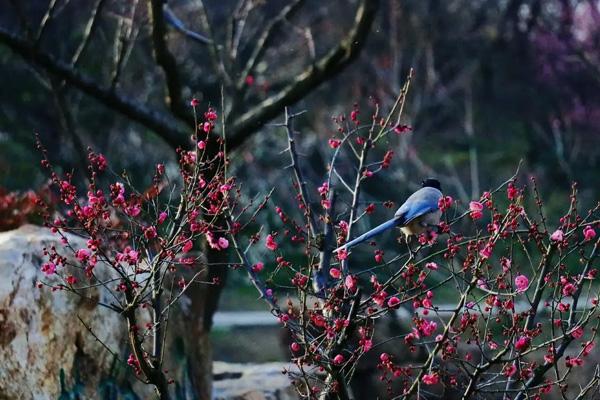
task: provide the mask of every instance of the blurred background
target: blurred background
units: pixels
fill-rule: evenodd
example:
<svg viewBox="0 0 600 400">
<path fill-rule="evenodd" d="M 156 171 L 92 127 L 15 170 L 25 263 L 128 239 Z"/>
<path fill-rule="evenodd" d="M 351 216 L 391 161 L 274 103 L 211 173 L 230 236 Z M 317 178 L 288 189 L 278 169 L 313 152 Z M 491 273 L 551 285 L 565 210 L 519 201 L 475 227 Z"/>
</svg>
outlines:
<svg viewBox="0 0 600 400">
<path fill-rule="evenodd" d="M 173 0 L 169 1 L 117 0 L 3 0 L 0 5 L 0 210 L 27 208 L 27 191 L 40 189 L 46 180 L 39 167 L 39 154 L 34 145 L 34 132 L 40 135 L 54 163 L 82 180 L 88 145 L 105 154 L 116 170 L 127 169 L 141 187 L 148 183 L 155 162 L 175 163 L 175 148 L 188 145 L 193 122 L 189 100 L 196 97 L 202 111 L 211 106 L 224 115 L 233 173 L 242 183 L 247 199 L 276 187 L 273 205 L 293 205 L 284 130 L 275 124 L 283 121 L 283 108 L 288 105 L 294 111 L 307 110 L 296 122 L 301 158 L 313 190 L 322 183 L 330 151 L 325 142 L 337 131 L 331 117 L 349 113 L 357 103 L 362 122 L 368 122 L 375 103 L 389 111 L 411 68 L 415 69 L 402 122 L 412 128 L 394 143 L 395 158 L 388 173 L 375 178 L 366 188 L 365 201 L 401 201 L 424 177 L 434 175 L 442 179 L 446 193 L 465 203 L 510 177 L 523 159 L 522 176 L 536 176 L 551 217 L 558 218 L 573 181 L 578 182 L 583 204 L 591 204 L 599 195 L 600 123 L 600 2 L 593 0 L 366 0 L 362 1 L 278 0 Z M 279 331 L 276 327 L 236 327 L 219 323 L 212 330 L 215 358 L 230 361 L 285 360 L 286 348 L 268 345 Z M 219 309 L 223 311 L 263 309 L 242 273 L 231 273 Z M 27 212 L 15 217 L 13 212 L 0 225 L 5 230 L 27 221 Z M 258 222 L 273 225 L 271 213 Z"/>
</svg>

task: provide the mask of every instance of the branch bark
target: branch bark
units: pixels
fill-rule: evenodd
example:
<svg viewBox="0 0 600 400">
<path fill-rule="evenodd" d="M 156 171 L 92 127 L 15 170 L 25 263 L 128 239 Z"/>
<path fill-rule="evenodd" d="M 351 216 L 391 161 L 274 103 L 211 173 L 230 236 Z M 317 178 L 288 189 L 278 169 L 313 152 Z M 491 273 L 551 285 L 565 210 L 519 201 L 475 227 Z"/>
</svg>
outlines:
<svg viewBox="0 0 600 400">
<path fill-rule="evenodd" d="M 98 82 L 91 77 L 76 70 L 66 63 L 36 48 L 25 40 L 0 27 L 0 41 L 25 60 L 43 68 L 95 99 L 102 104 L 143 125 L 152 130 L 171 146 L 175 148 L 186 144 L 189 132 L 183 124 L 169 116 L 147 107 L 132 99 L 117 92 L 101 86 Z"/>
<path fill-rule="evenodd" d="M 169 50 L 166 39 L 167 31 L 165 21 L 165 17 L 162 0 L 148 0 L 148 6 L 152 27 L 152 36 L 154 55 L 157 63 L 164 72 L 167 90 L 167 94 L 165 101 L 175 116 L 184 120 L 189 118 L 182 100 L 182 87 L 175 57 Z"/>
<path fill-rule="evenodd" d="M 311 65 L 288 85 L 278 92 L 263 101 L 235 120 L 230 126 L 228 148 L 232 149 L 238 147 L 248 139 L 252 133 L 256 131 L 278 115 L 285 106 L 291 105 L 305 96 L 311 91 L 340 72 L 358 56 L 366 40 L 379 6 L 379 0 L 362 0 L 355 15 L 354 24 L 345 38 L 337 46 L 315 63 Z"/>
</svg>

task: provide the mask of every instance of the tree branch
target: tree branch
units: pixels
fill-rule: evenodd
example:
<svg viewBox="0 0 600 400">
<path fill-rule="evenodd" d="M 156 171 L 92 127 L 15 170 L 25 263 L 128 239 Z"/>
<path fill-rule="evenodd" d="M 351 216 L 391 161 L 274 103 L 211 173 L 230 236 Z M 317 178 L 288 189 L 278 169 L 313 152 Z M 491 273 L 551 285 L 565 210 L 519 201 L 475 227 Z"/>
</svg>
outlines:
<svg viewBox="0 0 600 400">
<path fill-rule="evenodd" d="M 181 33 L 185 36 L 203 45 L 211 44 L 213 42 L 211 40 L 204 36 L 187 28 L 184 23 L 180 20 L 168 6 L 166 3 L 163 8 L 164 17 L 166 22 L 173 28 Z"/>
<path fill-rule="evenodd" d="M 189 133 L 183 124 L 167 115 L 151 109 L 135 101 L 112 90 L 103 87 L 91 77 L 74 69 L 64 62 L 40 50 L 36 50 L 30 43 L 0 27 L 0 42 L 27 61 L 37 65 L 67 82 L 83 92 L 94 98 L 102 104 L 141 124 L 157 133 L 163 140 L 173 147 L 181 146 L 186 144 Z"/>
<path fill-rule="evenodd" d="M 285 20 L 298 10 L 305 0 L 294 0 L 292 3 L 283 8 L 279 14 L 269 23 L 258 39 L 253 51 L 246 63 L 242 71 L 236 84 L 238 90 L 241 90 L 245 84 L 246 79 L 252 72 L 273 40 L 278 29 Z"/>
<path fill-rule="evenodd" d="M 379 0 L 362 0 L 356 14 L 353 26 L 348 34 L 337 46 L 315 63 L 311 65 L 288 85 L 279 92 L 266 99 L 235 120 L 231 125 L 228 145 L 230 149 L 236 148 L 249 138 L 250 134 L 278 115 L 284 107 L 290 105 L 299 100 L 312 90 L 328 79 L 342 71 L 347 65 L 357 57 L 365 42 L 376 13 L 379 7 Z"/>
<path fill-rule="evenodd" d="M 152 27 L 152 36 L 154 55 L 157 63 L 164 72 L 168 94 L 165 99 L 167 105 L 177 117 L 184 119 L 187 117 L 184 105 L 182 99 L 182 88 L 176 61 L 175 56 L 169 51 L 166 39 L 167 31 L 165 21 L 165 17 L 162 0 L 148 0 L 148 9 Z"/>
</svg>

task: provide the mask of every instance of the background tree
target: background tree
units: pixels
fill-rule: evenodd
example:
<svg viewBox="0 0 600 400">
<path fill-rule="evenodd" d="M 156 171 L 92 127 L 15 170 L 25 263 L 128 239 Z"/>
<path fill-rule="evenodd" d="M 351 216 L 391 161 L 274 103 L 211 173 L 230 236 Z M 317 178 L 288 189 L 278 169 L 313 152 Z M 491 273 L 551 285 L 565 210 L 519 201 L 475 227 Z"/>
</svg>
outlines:
<svg viewBox="0 0 600 400">
<path fill-rule="evenodd" d="M 312 35 L 323 23 L 323 18 L 336 8 L 320 7 L 324 14 L 316 16 L 306 11 L 315 5 L 303 0 L 276 3 L 247 0 L 229 3 L 217 2 L 169 2 L 161 0 L 135 1 L 130 2 L 99 0 L 86 3 L 52 0 L 48 2 L 4 2 L 0 9 L 0 43 L 14 54 L 3 54 L 17 64 L 25 61 L 26 65 L 7 69 L 20 72 L 27 85 L 42 85 L 52 101 L 53 112 L 37 103 L 35 109 L 42 112 L 37 121 L 25 129 L 40 131 L 44 142 L 53 144 L 50 154 L 61 155 L 63 146 L 68 142 L 68 151 L 79 156 L 70 163 L 84 171 L 86 143 L 99 144 L 100 148 L 112 147 L 106 136 L 97 134 L 98 126 L 88 122 L 106 118 L 116 121 L 116 130 L 131 129 L 135 131 L 117 139 L 125 157 L 137 153 L 139 157 L 146 158 L 143 141 L 156 139 L 140 133 L 150 131 L 173 149 L 190 145 L 190 132 L 194 132 L 194 118 L 188 103 L 191 98 L 224 106 L 224 122 L 227 127 L 226 148 L 232 152 L 287 106 L 301 99 L 321 84 L 334 76 L 355 59 L 365 42 L 378 7 L 378 0 L 362 0 L 353 7 L 354 14 L 347 22 L 338 26 L 336 35 Z M 210 361 L 208 334 L 227 274 L 225 254 L 205 246 L 208 268 L 207 280 L 221 283 L 202 288 L 194 308 L 201 321 L 199 332 L 201 354 L 196 356 Z M 3 113 L 8 121 L 13 120 L 17 107 L 11 106 Z M 293 46 L 306 46 L 311 50 L 299 58 Z M 209 142 L 208 153 L 214 155 L 220 150 Z M 47 117 L 52 124 L 41 123 Z M 211 368 L 199 368 L 209 374 Z M 18 104 L 13 97 L 10 104 Z"/>
</svg>

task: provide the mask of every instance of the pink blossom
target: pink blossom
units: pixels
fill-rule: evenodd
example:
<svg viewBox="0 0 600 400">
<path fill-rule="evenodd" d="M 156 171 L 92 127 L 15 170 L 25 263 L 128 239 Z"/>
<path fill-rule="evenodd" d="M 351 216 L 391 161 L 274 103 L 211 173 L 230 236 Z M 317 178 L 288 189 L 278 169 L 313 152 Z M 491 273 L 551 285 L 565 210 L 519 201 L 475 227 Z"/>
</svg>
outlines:
<svg viewBox="0 0 600 400">
<path fill-rule="evenodd" d="M 183 246 L 182 249 L 183 252 L 186 253 L 192 250 L 193 246 L 193 242 L 191 240 L 187 240 Z"/>
<path fill-rule="evenodd" d="M 218 240 L 218 244 L 221 249 L 227 249 L 229 246 L 229 242 L 226 238 L 222 237 L 221 236 Z"/>
<path fill-rule="evenodd" d="M 205 141 L 201 141 L 203 140 L 199 141 L 198 141 L 197 145 L 198 149 L 202 150 L 205 149 L 206 145 Z"/>
<path fill-rule="evenodd" d="M 339 260 L 344 260 L 346 259 L 348 255 L 348 251 L 345 249 L 339 249 L 337 252 L 337 256 Z"/>
<path fill-rule="evenodd" d="M 471 201 L 469 204 L 469 209 L 471 218 L 475 220 L 480 219 L 483 215 L 483 204 L 477 201 Z"/>
<path fill-rule="evenodd" d="M 158 219 L 158 224 L 162 224 L 166 219 L 168 215 L 167 213 L 163 211 L 163 212 L 160 213 Z"/>
<path fill-rule="evenodd" d="M 190 106 L 195 107 L 197 107 L 200 103 L 198 99 L 194 98 L 192 98 L 190 102 Z"/>
<path fill-rule="evenodd" d="M 347 275 L 345 279 L 345 284 L 346 288 L 350 291 L 354 291 L 356 288 L 357 281 L 356 277 L 355 277 L 351 275 Z"/>
<path fill-rule="evenodd" d="M 148 241 L 156 237 L 157 236 L 157 232 L 155 227 L 153 226 L 148 226 L 144 231 L 144 235 Z"/>
<path fill-rule="evenodd" d="M 210 133 L 213 127 L 213 125 L 209 122 L 204 122 L 204 124 L 202 126 L 203 131 L 206 133 Z"/>
<path fill-rule="evenodd" d="M 576 339 L 578 339 L 582 337 L 584 333 L 583 327 L 581 326 L 579 326 L 572 331 L 571 330 L 571 335 Z"/>
<path fill-rule="evenodd" d="M 425 267 L 431 270 L 438 270 L 439 267 L 438 267 L 437 263 L 433 262 L 430 262 L 425 264 Z"/>
<path fill-rule="evenodd" d="M 412 127 L 408 125 L 396 125 L 398 126 L 394 127 L 394 132 L 397 134 L 401 134 L 406 133 L 412 131 Z"/>
<path fill-rule="evenodd" d="M 515 278 L 515 285 L 517 288 L 517 292 L 521 292 L 526 291 L 529 285 L 529 280 L 526 276 L 521 274 L 516 277 Z"/>
<path fill-rule="evenodd" d="M 422 377 L 422 382 L 426 385 L 434 385 L 438 383 L 439 383 L 439 375 L 436 373 L 430 373 L 432 374 L 427 374 Z"/>
<path fill-rule="evenodd" d="M 293 352 L 297 352 L 301 349 L 300 345 L 296 342 L 293 342 L 290 346 L 290 347 Z"/>
<path fill-rule="evenodd" d="M 275 241 L 273 235 L 269 234 L 266 238 L 266 242 L 265 244 L 266 248 L 272 251 L 274 251 L 278 248 L 278 244 Z"/>
<path fill-rule="evenodd" d="M 517 369 L 517 367 L 513 364 L 509 364 L 511 365 L 506 366 L 504 370 L 504 375 L 507 377 L 511 377 L 516 373 Z"/>
<path fill-rule="evenodd" d="M 563 296 L 571 296 L 576 292 L 577 288 L 575 285 L 569 282 L 563 286 L 562 291 Z"/>
<path fill-rule="evenodd" d="M 486 245 L 482 250 L 481 249 L 479 255 L 480 253 L 481 258 L 486 259 L 487 259 L 491 256 L 493 249 L 493 248 L 490 244 L 486 244 Z"/>
<path fill-rule="evenodd" d="M 331 138 L 333 139 L 329 139 L 328 142 L 329 146 L 333 149 L 335 149 L 339 147 L 341 143 L 341 140 Z"/>
<path fill-rule="evenodd" d="M 322 196 L 326 196 L 329 191 L 329 186 L 328 182 L 325 182 L 317 189 L 320 195 Z"/>
<path fill-rule="evenodd" d="M 138 261 L 139 257 L 139 252 L 134 250 L 131 250 L 127 252 L 128 263 L 129 261 L 130 265 L 132 265 L 136 263 Z"/>
<path fill-rule="evenodd" d="M 433 321 L 425 321 L 421 324 L 420 329 L 421 333 L 422 331 L 423 336 L 427 336 L 426 337 L 430 336 L 434 333 L 437 328 L 437 323 Z"/>
<path fill-rule="evenodd" d="M 370 339 L 364 339 L 362 346 L 363 346 L 363 351 L 366 352 L 367 352 L 372 348 L 373 344 L 372 340 Z"/>
<path fill-rule="evenodd" d="M 51 262 L 48 262 L 41 265 L 41 271 L 45 273 L 47 275 L 51 275 L 55 273 L 56 271 L 56 266 L 55 264 Z"/>
<path fill-rule="evenodd" d="M 71 275 L 70 275 L 65 278 L 67 284 L 72 285 L 78 282 L 77 278 Z"/>
<path fill-rule="evenodd" d="M 588 341 L 585 345 L 582 354 L 584 356 L 588 356 L 594 348 L 595 344 L 594 342 Z"/>
<path fill-rule="evenodd" d="M 215 110 L 211 108 L 209 108 L 209 110 L 204 114 L 205 118 L 209 121 L 213 121 L 217 120 L 218 116 Z"/>
<path fill-rule="evenodd" d="M 589 225 L 585 227 L 583 231 L 585 241 L 589 241 L 595 238 L 596 237 L 596 233 L 594 229 L 590 226 Z"/>
<path fill-rule="evenodd" d="M 550 237 L 552 241 L 558 242 L 562 242 L 564 238 L 564 232 L 561 230 L 559 229 L 552 233 L 551 237 Z"/>
<path fill-rule="evenodd" d="M 343 355 L 342 354 L 338 354 L 334 357 L 333 362 L 336 365 L 341 365 L 344 361 L 345 359 Z"/>
<path fill-rule="evenodd" d="M 510 270 L 512 262 L 511 259 L 510 259 L 503 257 L 502 257 L 500 261 L 502 268 L 503 272 L 507 272 Z"/>
<path fill-rule="evenodd" d="M 252 271 L 256 273 L 260 273 L 264 268 L 264 263 L 260 262 L 258 262 L 252 266 Z"/>
<path fill-rule="evenodd" d="M 330 276 L 335 279 L 339 279 L 341 275 L 341 271 L 339 269 L 335 268 L 331 268 L 329 271 Z"/>
<path fill-rule="evenodd" d="M 530 338 L 526 336 L 522 336 L 516 341 L 515 345 L 515 349 L 520 352 L 524 351 L 525 350 L 529 347 L 530 343 Z"/>
<path fill-rule="evenodd" d="M 400 301 L 396 296 L 392 296 L 387 302 L 387 306 L 390 308 L 396 308 L 399 306 L 400 302 Z"/>
<path fill-rule="evenodd" d="M 216 250 L 221 250 L 226 249 L 229 245 L 229 244 L 228 240 L 222 237 L 217 238 L 216 240 L 214 234 L 210 232 L 206 232 L 207 241 L 210 247 Z"/>
<path fill-rule="evenodd" d="M 518 191 L 512 182 L 508 184 L 507 191 L 507 196 L 509 200 L 512 200 L 516 198 L 518 194 Z"/>
<path fill-rule="evenodd" d="M 453 198 L 450 196 L 444 196 L 438 200 L 438 207 L 442 212 L 447 210 L 452 207 L 453 202 Z"/>
<path fill-rule="evenodd" d="M 90 251 L 86 249 L 80 249 L 76 251 L 75 255 L 78 260 L 84 262 L 82 261 L 86 261 L 89 257 L 90 255 Z"/>
<path fill-rule="evenodd" d="M 134 204 L 127 206 L 124 211 L 126 212 L 124 213 L 131 217 L 135 217 L 139 215 L 141 211 L 141 209 L 138 204 Z"/>
</svg>

